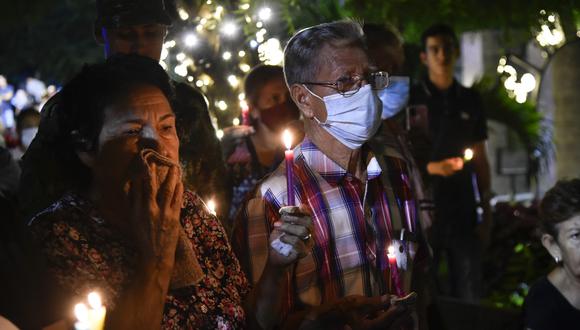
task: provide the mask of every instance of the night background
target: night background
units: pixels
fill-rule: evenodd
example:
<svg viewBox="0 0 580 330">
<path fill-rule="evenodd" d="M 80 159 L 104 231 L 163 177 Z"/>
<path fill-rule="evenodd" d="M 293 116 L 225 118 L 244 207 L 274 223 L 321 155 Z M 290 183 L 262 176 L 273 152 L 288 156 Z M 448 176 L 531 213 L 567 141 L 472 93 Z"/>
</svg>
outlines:
<svg viewBox="0 0 580 330">
<path fill-rule="evenodd" d="M 283 48 L 291 35 L 303 27 L 344 18 L 355 18 L 365 23 L 388 24 L 399 30 L 405 43 L 406 70 L 415 80 L 425 74 L 419 61 L 421 31 L 434 23 L 444 22 L 454 27 L 460 36 L 461 56 L 457 65 L 456 76 L 464 85 L 473 86 L 482 94 L 489 127 L 489 151 L 491 167 L 495 227 L 484 269 L 485 297 L 481 306 L 463 305 L 451 300 L 442 305 L 442 322 L 451 326 L 460 324 L 465 328 L 486 327 L 496 329 L 517 329 L 520 325 L 520 311 L 529 287 L 536 279 L 549 272 L 554 263 L 539 242 L 537 234 L 537 200 L 561 177 L 580 177 L 580 149 L 577 145 L 580 135 L 580 112 L 578 108 L 580 85 L 580 6 L 577 0 L 372 0 L 362 1 L 336 0 L 234 1 L 212 0 L 202 1 L 170 0 L 166 4 L 174 20 L 164 46 L 162 64 L 173 79 L 187 82 L 203 91 L 209 100 L 209 110 L 219 138 L 224 127 L 239 124 L 240 104 L 244 99 L 242 92 L 244 75 L 257 63 L 281 64 Z M 0 94 L 4 102 L 12 102 L 14 114 L 26 106 L 39 106 L 86 63 L 101 61 L 104 57 L 102 48 L 93 37 L 95 1 L 88 0 L 68 0 L 56 1 L 38 0 L 16 1 L 0 0 L 0 73 L 11 87 L 0 86 Z M 11 142 L 11 127 L 3 127 L 6 144 Z"/>
</svg>

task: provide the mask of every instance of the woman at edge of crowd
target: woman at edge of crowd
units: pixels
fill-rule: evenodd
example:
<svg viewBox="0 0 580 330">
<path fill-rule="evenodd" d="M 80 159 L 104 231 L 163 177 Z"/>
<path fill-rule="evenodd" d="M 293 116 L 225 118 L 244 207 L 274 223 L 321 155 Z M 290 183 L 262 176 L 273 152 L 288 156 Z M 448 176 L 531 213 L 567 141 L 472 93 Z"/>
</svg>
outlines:
<svg viewBox="0 0 580 330">
<path fill-rule="evenodd" d="M 293 225 L 280 223 L 270 236 L 292 246 L 287 257 L 270 249 L 265 273 L 255 288 L 251 291 L 219 221 L 209 213 L 201 199 L 183 188 L 178 160 L 179 143 L 175 129 L 175 117 L 171 106 L 172 92 L 167 75 L 155 60 L 130 55 L 112 57 L 105 63 L 87 67 L 62 89 L 62 110 L 58 113 L 59 131 L 45 146 L 60 154 L 61 165 L 70 168 L 70 191 L 31 221 L 31 229 L 41 244 L 50 269 L 56 276 L 61 286 L 69 291 L 75 299 L 83 300 L 87 292 L 96 289 L 103 294 L 108 308 L 106 327 L 113 329 L 137 328 L 142 329 L 172 328 L 238 328 L 246 326 L 259 328 L 271 305 L 277 305 L 278 291 L 285 289 L 279 285 L 295 260 L 304 255 L 309 242 L 301 240 L 310 232 L 311 221 L 308 215 L 286 214 L 283 218 Z"/>
<path fill-rule="evenodd" d="M 555 261 L 556 267 L 546 276 L 537 281 L 531 288 L 524 304 L 525 324 L 526 328 L 532 330 L 565 329 L 576 329 L 580 323 L 580 179 L 559 180 L 554 187 L 547 192 L 540 204 L 541 234 L 541 241 L 543 245 Z"/>
</svg>

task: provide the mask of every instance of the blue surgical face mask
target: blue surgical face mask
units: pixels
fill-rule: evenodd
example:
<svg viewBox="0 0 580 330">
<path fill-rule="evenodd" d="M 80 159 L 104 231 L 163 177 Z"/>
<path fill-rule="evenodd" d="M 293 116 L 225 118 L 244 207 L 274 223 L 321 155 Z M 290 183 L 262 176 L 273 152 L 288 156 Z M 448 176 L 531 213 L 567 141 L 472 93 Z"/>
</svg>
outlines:
<svg viewBox="0 0 580 330">
<path fill-rule="evenodd" d="M 310 93 L 324 102 L 327 112 L 327 117 L 324 123 L 317 118 L 313 119 L 325 130 L 344 145 L 351 149 L 358 149 L 376 133 L 380 125 L 380 102 L 374 90 L 368 84 L 361 87 L 357 93 L 351 96 L 346 97 L 338 93 L 327 96 L 323 98 L 315 94 L 305 86 Z"/>
<path fill-rule="evenodd" d="M 391 118 L 405 108 L 409 99 L 410 85 L 410 81 L 409 77 L 397 76 L 393 76 L 388 79 L 390 79 L 388 87 L 381 90 L 377 91 L 379 97 L 382 103 L 382 113 L 381 118 L 386 119 Z"/>
</svg>

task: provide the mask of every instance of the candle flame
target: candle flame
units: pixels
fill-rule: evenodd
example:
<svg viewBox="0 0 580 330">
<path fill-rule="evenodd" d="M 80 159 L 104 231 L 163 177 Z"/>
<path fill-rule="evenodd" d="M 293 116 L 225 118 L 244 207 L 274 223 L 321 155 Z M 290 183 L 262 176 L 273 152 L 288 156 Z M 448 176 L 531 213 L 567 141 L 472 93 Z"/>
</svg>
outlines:
<svg viewBox="0 0 580 330">
<path fill-rule="evenodd" d="M 89 311 L 87 307 L 84 303 L 77 303 L 74 308 L 74 312 L 75 316 L 79 322 L 87 322 L 89 318 Z"/>
<path fill-rule="evenodd" d="M 474 155 L 474 153 L 472 149 L 468 148 L 464 150 L 464 160 L 469 161 L 473 159 Z"/>
<path fill-rule="evenodd" d="M 88 301 L 91 308 L 95 309 L 99 309 L 102 305 L 102 303 L 101 298 L 99 294 L 95 292 L 91 292 L 88 296 Z"/>
<path fill-rule="evenodd" d="M 239 104 L 242 112 L 248 112 L 249 110 L 249 106 L 246 100 L 240 100 Z"/>
<path fill-rule="evenodd" d="M 212 199 L 210 199 L 206 204 L 208 209 L 211 214 L 216 215 L 216 206 L 217 208 L 216 202 Z"/>
<path fill-rule="evenodd" d="M 395 250 L 394 246 L 390 245 L 388 248 L 388 254 L 392 254 L 390 255 L 394 254 Z"/>
<path fill-rule="evenodd" d="M 282 139 L 285 146 L 288 151 L 291 147 L 293 138 L 292 135 L 288 129 L 283 130 L 283 134 Z"/>
</svg>

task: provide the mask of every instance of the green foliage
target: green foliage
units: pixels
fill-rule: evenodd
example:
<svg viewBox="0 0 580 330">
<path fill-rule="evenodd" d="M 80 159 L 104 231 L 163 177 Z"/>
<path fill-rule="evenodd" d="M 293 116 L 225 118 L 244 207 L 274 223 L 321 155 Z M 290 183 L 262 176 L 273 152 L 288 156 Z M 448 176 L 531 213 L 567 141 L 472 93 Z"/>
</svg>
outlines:
<svg viewBox="0 0 580 330">
<path fill-rule="evenodd" d="M 506 89 L 495 81 L 498 80 L 494 77 L 486 77 L 472 87 L 477 89 L 481 95 L 485 111 L 488 119 L 494 120 L 504 124 L 514 131 L 520 140 L 521 143 L 531 150 L 539 143 L 541 136 L 542 115 L 536 111 L 535 106 L 529 101 L 522 104 L 517 103 L 514 99 L 510 98 Z"/>
</svg>

